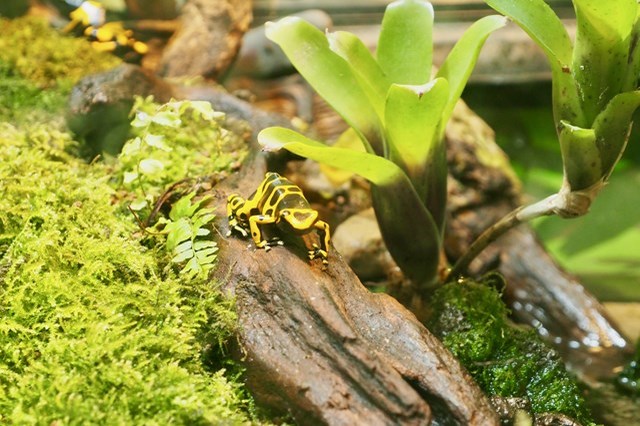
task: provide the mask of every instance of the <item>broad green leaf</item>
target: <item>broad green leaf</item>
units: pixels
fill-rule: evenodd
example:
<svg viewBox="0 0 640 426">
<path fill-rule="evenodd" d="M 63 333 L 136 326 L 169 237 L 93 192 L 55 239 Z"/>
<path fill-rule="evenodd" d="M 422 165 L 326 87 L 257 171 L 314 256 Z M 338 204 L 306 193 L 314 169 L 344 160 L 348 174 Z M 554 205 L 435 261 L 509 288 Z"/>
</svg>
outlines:
<svg viewBox="0 0 640 426">
<path fill-rule="evenodd" d="M 400 165 L 408 176 L 418 196 L 431 213 L 439 227 L 444 219 L 444 207 L 446 203 L 446 191 L 447 165 L 444 153 L 443 140 L 440 136 L 441 117 L 449 96 L 449 85 L 445 79 L 438 78 L 424 85 L 418 86 L 407 86 L 393 84 L 389 90 L 385 112 L 387 137 L 392 161 Z"/>
<path fill-rule="evenodd" d="M 583 107 L 589 127 L 594 119 L 607 104 L 612 97 L 620 93 L 626 78 L 630 41 L 630 35 L 636 20 L 637 4 L 636 0 L 574 0 L 577 23 L 577 29 L 572 71 L 582 97 Z"/>
<path fill-rule="evenodd" d="M 349 128 L 342 133 L 332 146 L 342 148 L 363 152 L 365 151 L 360 140 L 353 128 Z M 342 169 L 336 168 L 326 164 L 320 164 L 320 169 L 322 172 L 334 186 L 339 186 L 349 180 L 353 175 L 353 173 Z"/>
<path fill-rule="evenodd" d="M 306 137 L 290 129 L 279 127 L 271 127 L 261 131 L 258 136 L 258 140 L 265 151 L 276 151 L 283 148 L 295 154 L 329 165 L 347 170 L 360 175 L 377 185 L 386 185 L 399 180 L 405 180 L 409 185 L 409 180 L 402 170 L 396 164 L 382 157 L 365 152 L 360 152 L 348 149 L 332 147 Z"/>
<path fill-rule="evenodd" d="M 505 17 L 496 15 L 492 15 L 480 19 L 470 26 L 456 43 L 437 73 L 436 77 L 443 77 L 448 81 L 450 89 L 449 98 L 443 113 L 442 120 L 441 132 L 443 132 L 456 104 L 460 97 L 474 68 L 481 49 L 488 36 L 494 31 L 505 26 L 507 21 Z"/>
<path fill-rule="evenodd" d="M 403 167 L 410 177 L 422 175 L 427 157 L 433 146 L 439 139 L 439 125 L 443 109 L 448 99 L 449 93 L 448 81 L 440 77 L 423 85 L 415 86 L 392 84 L 387 95 L 385 110 L 385 127 L 392 160 Z"/>
<path fill-rule="evenodd" d="M 640 91 L 621 93 L 616 96 L 608 103 L 606 107 L 596 118 L 593 126 L 596 136 L 596 142 L 600 152 L 604 176 L 607 179 L 624 151 L 626 146 L 631 128 L 633 114 L 640 105 Z"/>
<path fill-rule="evenodd" d="M 328 40 L 322 32 L 308 22 L 296 17 L 287 17 L 275 23 L 266 23 L 266 34 L 268 38 L 278 44 L 298 71 L 311 85 L 345 120 L 352 127 L 358 132 L 368 151 L 382 155 L 384 151 L 380 120 L 365 91 L 361 88 L 359 79 L 355 76 L 349 64 L 339 55 L 330 49 Z"/>
<path fill-rule="evenodd" d="M 400 84 L 419 85 L 424 84 L 430 79 L 432 67 L 432 32 L 434 15 L 432 5 L 428 2 L 417 0 L 398 0 L 387 6 L 383 19 L 376 52 L 378 61 L 390 82 Z"/>
<path fill-rule="evenodd" d="M 387 91 L 390 84 L 379 65 L 367 47 L 358 37 L 351 33 L 343 31 L 336 32 L 327 34 L 330 48 L 344 59 L 350 66 L 352 71 L 370 100 L 380 119 L 384 120 L 384 103 Z"/>
<path fill-rule="evenodd" d="M 590 187 L 596 183 L 602 180 L 602 166 L 600 157 L 600 153 L 596 144 L 596 136 L 593 129 L 586 129 L 577 127 L 563 121 L 560 122 L 559 136 L 564 168 L 565 180 L 571 191 L 579 191 Z"/>
<path fill-rule="evenodd" d="M 436 224 L 432 216 L 424 206 L 412 187 L 406 182 L 396 181 L 384 186 L 372 185 L 371 192 L 373 205 L 383 238 L 388 249 L 393 258 L 405 275 L 420 286 L 430 287 L 436 284 L 441 245 L 442 231 Z"/>
</svg>

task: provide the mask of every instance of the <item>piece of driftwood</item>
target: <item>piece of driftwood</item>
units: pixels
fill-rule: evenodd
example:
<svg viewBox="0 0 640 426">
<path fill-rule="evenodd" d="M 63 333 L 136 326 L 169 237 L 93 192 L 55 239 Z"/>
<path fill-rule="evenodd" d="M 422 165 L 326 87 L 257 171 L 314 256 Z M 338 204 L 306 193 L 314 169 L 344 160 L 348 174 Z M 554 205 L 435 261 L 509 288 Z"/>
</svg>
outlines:
<svg viewBox="0 0 640 426">
<path fill-rule="evenodd" d="M 215 79 L 225 72 L 235 57 L 241 45 L 243 35 L 248 29 L 252 19 L 252 4 L 250 0 L 188 0 L 181 9 L 181 27 L 173 37 L 163 52 L 157 72 L 164 77 L 190 77 L 203 76 Z"/>
<path fill-rule="evenodd" d="M 328 267 L 324 270 L 320 261 L 308 261 L 302 238 L 287 238 L 285 247 L 276 247 L 268 251 L 256 249 L 250 240 L 235 235 L 220 239 L 215 279 L 223 283 L 226 290 L 235 295 L 238 318 L 239 341 L 249 386 L 258 401 L 279 411 L 291 414 L 299 424 L 331 424 L 340 425 L 443 424 L 494 425 L 500 422 L 487 399 L 455 359 L 429 331 L 407 310 L 389 295 L 369 293 L 337 252 L 330 252 Z M 224 235 L 228 229 L 225 217 L 226 197 L 232 192 L 249 195 L 262 179 L 267 166 L 259 157 L 229 182 L 224 182 L 214 189 L 220 232 Z"/>
</svg>

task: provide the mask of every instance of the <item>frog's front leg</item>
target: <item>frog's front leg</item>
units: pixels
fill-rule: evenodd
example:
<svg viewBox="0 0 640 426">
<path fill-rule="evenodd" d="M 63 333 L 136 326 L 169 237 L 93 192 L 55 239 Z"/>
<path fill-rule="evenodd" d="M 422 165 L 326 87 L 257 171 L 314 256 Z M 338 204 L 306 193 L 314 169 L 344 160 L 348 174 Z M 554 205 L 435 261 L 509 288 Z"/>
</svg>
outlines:
<svg viewBox="0 0 640 426">
<path fill-rule="evenodd" d="M 250 229 L 252 238 L 257 248 L 264 248 L 268 251 L 270 249 L 270 245 L 266 239 L 263 239 L 262 234 L 260 229 L 260 225 L 271 224 L 275 223 L 276 219 L 272 216 L 264 215 L 254 215 L 249 218 Z"/>
<path fill-rule="evenodd" d="M 330 229 L 328 224 L 322 220 L 318 220 L 313 226 L 317 229 L 320 242 L 320 247 L 313 243 L 313 250 L 309 250 L 309 259 L 321 258 L 324 265 L 328 264 L 328 250 L 330 239 Z"/>
</svg>

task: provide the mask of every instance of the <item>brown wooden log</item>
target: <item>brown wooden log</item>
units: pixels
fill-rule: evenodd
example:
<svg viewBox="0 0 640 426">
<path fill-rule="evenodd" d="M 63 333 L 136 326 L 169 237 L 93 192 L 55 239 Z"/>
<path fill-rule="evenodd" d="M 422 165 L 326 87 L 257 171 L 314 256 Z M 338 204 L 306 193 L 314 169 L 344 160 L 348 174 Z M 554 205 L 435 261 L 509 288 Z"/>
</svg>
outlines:
<svg viewBox="0 0 640 426">
<path fill-rule="evenodd" d="M 252 2 L 248 0 L 188 0 L 183 7 L 181 15 L 181 27 L 171 40 L 163 52 L 157 72 L 164 77 L 192 77 L 201 76 L 216 78 L 225 72 L 235 57 L 241 45 L 243 35 L 248 29 L 252 19 Z"/>
<path fill-rule="evenodd" d="M 248 385 L 260 403 L 291 414 L 300 424 L 373 425 L 445 423 L 472 425 L 496 425 L 498 419 L 489 402 L 458 362 L 412 314 L 388 295 L 370 293 L 336 251 L 330 252 L 328 266 L 324 270 L 320 261 L 308 261 L 303 238 L 286 238 L 284 247 L 276 247 L 268 251 L 256 249 L 251 241 L 234 235 L 221 239 L 215 279 L 223 283 L 226 290 L 235 295 L 239 324 L 239 340 L 247 373 Z M 217 211 L 221 219 L 217 225 L 222 235 L 227 231 L 225 206 L 228 193 L 250 194 L 262 179 L 266 168 L 262 159 L 243 168 L 244 173 L 232 182 L 224 182 L 215 189 Z"/>
</svg>

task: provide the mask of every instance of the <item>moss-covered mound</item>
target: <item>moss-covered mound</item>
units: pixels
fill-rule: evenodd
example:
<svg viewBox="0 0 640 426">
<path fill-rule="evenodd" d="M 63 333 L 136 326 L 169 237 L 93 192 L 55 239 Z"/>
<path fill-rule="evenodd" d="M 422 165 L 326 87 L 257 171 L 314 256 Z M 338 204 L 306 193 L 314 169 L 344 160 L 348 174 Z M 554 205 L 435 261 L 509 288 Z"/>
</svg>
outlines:
<svg viewBox="0 0 640 426">
<path fill-rule="evenodd" d="M 219 145 L 231 137 L 215 121 L 189 116 L 163 134 L 163 149 L 173 152 L 175 157 L 156 159 L 173 163 L 171 168 L 156 170 L 153 183 L 143 178 L 135 188 L 123 186 L 122 178 L 131 160 L 87 163 L 73 155 L 80 150 L 63 123 L 65 103 L 72 84 L 83 75 L 112 67 L 120 61 L 112 56 L 94 51 L 86 41 L 62 35 L 37 18 L 22 18 L 12 21 L 0 20 L 0 424 L 242 424 L 252 421 L 252 404 L 234 374 L 228 374 L 220 365 L 229 365 L 222 353 L 223 343 L 234 333 L 235 317 L 232 302 L 222 296 L 215 284 L 196 274 L 180 275 L 163 241 L 167 233 L 154 236 L 144 233 L 127 205 L 144 191 L 157 196 L 169 183 L 187 176 L 200 176 L 226 167 L 238 156 L 221 157 Z M 189 155 L 180 163 L 186 145 L 201 160 L 192 168 Z M 151 160 L 155 152 L 142 152 L 137 161 Z M 190 113 L 188 104 L 177 113 Z M 211 126 L 207 132 L 193 126 Z M 160 107 L 146 101 L 147 109 Z"/>
<path fill-rule="evenodd" d="M 242 389 L 225 378 L 223 371 L 207 370 L 201 356 L 227 337 L 233 330 L 234 314 L 212 283 L 202 280 L 186 280 L 162 264 L 167 256 L 157 248 L 145 248 L 136 237 L 137 226 L 131 214 L 114 200 L 115 192 L 106 167 L 99 164 L 88 165 L 67 153 L 74 142 L 68 134 L 38 125 L 22 132 L 6 123 L 0 125 L 0 179 L 2 190 L 0 201 L 0 422 L 44 424 L 61 421 L 65 424 L 162 424 L 239 423 L 247 421 Z"/>
<path fill-rule="evenodd" d="M 109 69 L 120 63 L 120 59 L 112 55 L 92 49 L 90 43 L 83 39 L 65 35 L 50 27 L 46 21 L 40 18 L 28 16 L 11 20 L 0 18 L 0 119 L 17 123 L 41 118 L 48 114 L 61 114 L 72 85 L 85 75 Z"/>
<path fill-rule="evenodd" d="M 430 328 L 458 358 L 488 395 L 525 398 L 529 403 L 533 413 L 561 413 L 574 418 L 584 424 L 590 424 L 592 420 L 578 386 L 568 373 L 557 353 L 540 340 L 534 330 L 516 327 L 509 322 L 507 316 L 508 311 L 496 289 L 486 284 L 465 281 L 447 284 L 436 292 L 433 302 L 433 315 L 430 321 Z"/>
</svg>

